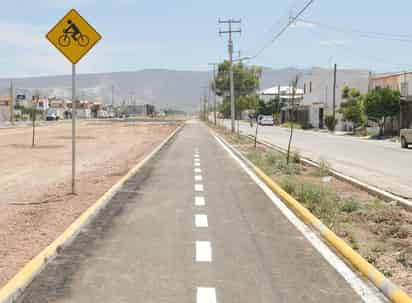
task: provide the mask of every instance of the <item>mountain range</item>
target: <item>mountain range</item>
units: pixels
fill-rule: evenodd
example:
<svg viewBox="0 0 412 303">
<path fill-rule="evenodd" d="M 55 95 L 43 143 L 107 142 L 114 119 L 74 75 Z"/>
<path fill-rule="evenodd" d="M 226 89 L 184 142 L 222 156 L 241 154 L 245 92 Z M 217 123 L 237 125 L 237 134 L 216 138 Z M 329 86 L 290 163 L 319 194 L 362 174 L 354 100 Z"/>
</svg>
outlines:
<svg viewBox="0 0 412 303">
<path fill-rule="evenodd" d="M 110 104 L 112 100 L 112 86 L 113 88 L 115 104 L 120 104 L 124 101 L 139 104 L 148 103 L 153 104 L 158 108 L 172 108 L 192 112 L 198 110 L 200 97 L 203 92 L 203 87 L 207 85 L 212 76 L 212 72 L 204 71 L 183 71 L 160 69 L 147 69 L 138 71 L 92 74 L 81 74 L 77 76 L 78 97 Z M 43 95 L 51 95 L 70 98 L 71 94 L 71 75 L 63 75 L 59 76 L 52 76 L 12 79 L 17 93 L 24 93 L 28 95 L 37 90 Z M 301 69 L 290 67 L 281 69 L 262 68 L 261 89 L 279 85 L 288 85 L 298 74 L 301 79 L 300 83 L 312 78 L 329 82 L 332 76 L 332 71 L 328 69 L 316 68 Z M 365 85 L 364 80 L 368 72 L 364 70 L 339 70 L 339 78 L 351 83 L 356 82 L 357 78 L 363 79 L 361 85 Z M 9 94 L 10 79 L 0 79 L 0 94 L 5 95 Z"/>
</svg>

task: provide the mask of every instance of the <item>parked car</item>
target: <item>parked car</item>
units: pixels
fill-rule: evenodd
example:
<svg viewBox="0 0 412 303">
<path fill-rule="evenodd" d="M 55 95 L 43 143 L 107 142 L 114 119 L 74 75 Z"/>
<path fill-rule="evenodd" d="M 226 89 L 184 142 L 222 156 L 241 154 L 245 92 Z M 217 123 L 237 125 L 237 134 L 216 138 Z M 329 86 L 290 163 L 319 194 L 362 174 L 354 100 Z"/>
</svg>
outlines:
<svg viewBox="0 0 412 303">
<path fill-rule="evenodd" d="M 411 144 L 412 144 L 412 126 L 411 124 L 411 128 L 407 129 L 401 129 L 400 131 L 401 147 L 404 148 L 408 148 L 408 145 Z"/>
<path fill-rule="evenodd" d="M 48 121 L 57 121 L 59 118 L 56 113 L 57 112 L 51 111 L 50 110 L 47 114 L 46 119 Z"/>
<path fill-rule="evenodd" d="M 259 125 L 266 126 L 264 125 L 272 126 L 274 125 L 274 121 L 273 116 L 269 115 L 262 115 L 258 117 L 258 121 Z"/>
</svg>

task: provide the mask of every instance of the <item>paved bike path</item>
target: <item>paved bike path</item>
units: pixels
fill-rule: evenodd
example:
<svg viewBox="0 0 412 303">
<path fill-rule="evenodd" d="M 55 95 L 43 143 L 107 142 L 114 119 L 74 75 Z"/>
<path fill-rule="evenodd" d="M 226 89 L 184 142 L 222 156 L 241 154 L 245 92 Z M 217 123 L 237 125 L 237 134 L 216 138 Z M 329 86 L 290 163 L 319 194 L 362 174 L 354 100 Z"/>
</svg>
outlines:
<svg viewBox="0 0 412 303">
<path fill-rule="evenodd" d="M 117 194 L 110 205 L 87 230 L 46 269 L 27 290 L 22 302 L 28 303 L 61 302 L 68 303 L 113 302 L 196 302 L 200 303 L 251 302 L 363 302 L 351 287 L 274 205 L 266 195 L 216 141 L 204 125 L 190 122 L 177 136 L 140 174 L 129 181 L 121 193 Z"/>
</svg>

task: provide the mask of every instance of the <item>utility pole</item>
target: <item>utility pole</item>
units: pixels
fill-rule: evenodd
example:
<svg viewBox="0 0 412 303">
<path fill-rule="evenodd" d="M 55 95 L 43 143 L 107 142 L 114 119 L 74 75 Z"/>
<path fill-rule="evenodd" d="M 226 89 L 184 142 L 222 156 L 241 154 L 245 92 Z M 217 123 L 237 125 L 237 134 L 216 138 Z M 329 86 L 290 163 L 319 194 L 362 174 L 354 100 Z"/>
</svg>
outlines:
<svg viewBox="0 0 412 303">
<path fill-rule="evenodd" d="M 11 80 L 10 83 L 10 123 L 13 124 L 14 120 L 14 105 L 15 99 L 14 101 L 15 96 L 13 80 Z"/>
<path fill-rule="evenodd" d="M 215 87 L 214 88 L 214 121 L 215 127 L 217 124 L 217 106 L 216 101 L 217 103 L 216 85 L 216 66 L 219 64 L 215 63 L 210 63 L 208 64 L 213 66 L 213 82 Z"/>
<path fill-rule="evenodd" d="M 202 96 L 200 96 L 199 112 L 199 117 L 201 121 L 202 119 Z"/>
<path fill-rule="evenodd" d="M 112 88 L 111 94 L 112 92 L 111 98 L 112 108 L 114 108 L 114 86 L 113 84 L 111 88 Z"/>
<path fill-rule="evenodd" d="M 202 96 L 204 97 L 201 97 L 203 103 L 204 104 L 200 106 L 203 106 L 203 118 L 206 122 L 207 116 L 207 114 L 206 109 L 207 109 L 206 105 L 207 95 L 207 91 L 209 88 L 209 86 L 202 86 L 201 88 L 203 89 Z"/>
<path fill-rule="evenodd" d="M 220 35 L 224 34 L 228 34 L 229 35 L 228 42 L 229 60 L 230 64 L 230 89 L 231 111 L 231 130 L 233 134 L 235 131 L 235 102 L 234 93 L 233 60 L 233 45 L 232 34 L 235 33 L 241 33 L 241 30 L 232 30 L 232 24 L 240 24 L 241 20 L 230 19 L 226 20 L 220 20 L 219 18 L 219 24 L 228 24 L 229 29 L 225 31 L 219 30 Z"/>
<path fill-rule="evenodd" d="M 337 68 L 337 64 L 334 64 L 334 70 L 333 87 L 333 121 L 335 121 L 336 111 L 336 84 Z"/>
</svg>

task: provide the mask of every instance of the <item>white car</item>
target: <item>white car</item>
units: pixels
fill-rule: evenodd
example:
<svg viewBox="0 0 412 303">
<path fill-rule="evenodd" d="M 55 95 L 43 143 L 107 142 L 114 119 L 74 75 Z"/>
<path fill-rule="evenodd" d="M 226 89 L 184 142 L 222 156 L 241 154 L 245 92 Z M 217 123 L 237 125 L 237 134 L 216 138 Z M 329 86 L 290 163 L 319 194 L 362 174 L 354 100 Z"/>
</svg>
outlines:
<svg viewBox="0 0 412 303">
<path fill-rule="evenodd" d="M 404 148 L 408 148 L 408 145 L 411 144 L 412 144 L 412 129 L 401 129 L 400 131 L 401 147 Z"/>
<path fill-rule="evenodd" d="M 258 120 L 259 125 L 266 126 L 272 126 L 274 125 L 274 121 L 273 116 L 269 115 L 263 115 L 259 117 Z"/>
</svg>

